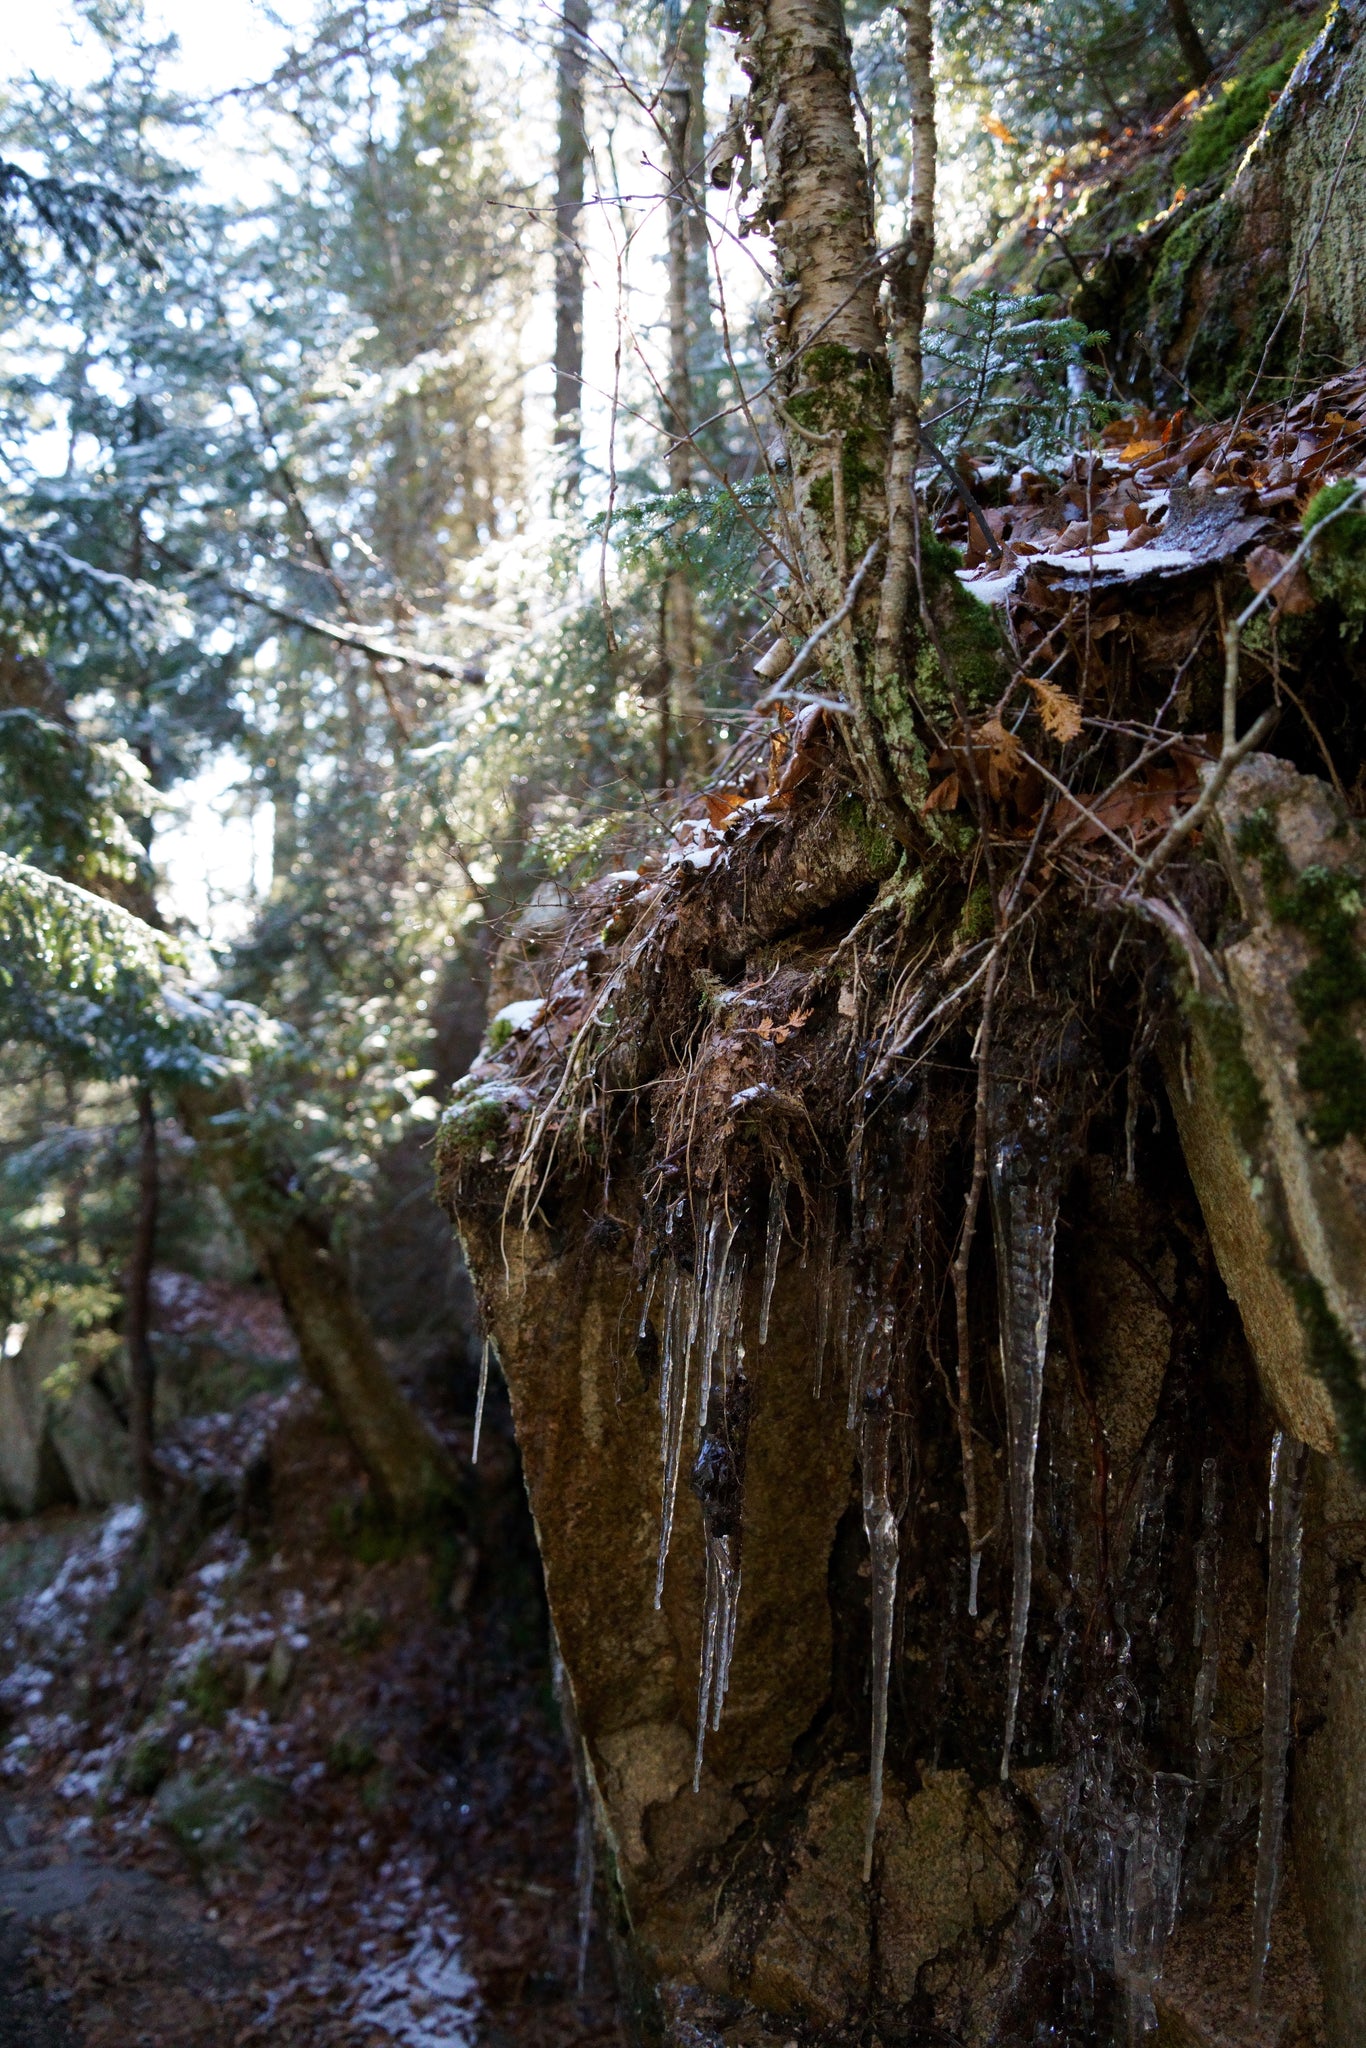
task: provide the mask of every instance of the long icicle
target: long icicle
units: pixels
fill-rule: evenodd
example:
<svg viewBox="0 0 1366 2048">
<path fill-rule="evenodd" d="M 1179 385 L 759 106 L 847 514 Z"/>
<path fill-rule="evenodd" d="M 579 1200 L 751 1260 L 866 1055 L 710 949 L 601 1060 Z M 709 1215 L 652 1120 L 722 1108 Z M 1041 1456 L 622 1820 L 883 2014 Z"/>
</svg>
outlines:
<svg viewBox="0 0 1366 2048">
<path fill-rule="evenodd" d="M 1012 1595 L 1005 1731 L 1000 1776 L 1008 1780 L 1015 1731 L 1031 1594 L 1035 1475 L 1051 1304 L 1054 1245 L 1060 1194 L 1054 1113 L 1045 1098 L 1035 1091 L 1003 1086 L 991 1090 L 992 1132 L 988 1175 L 996 1252 L 1001 1351 L 1006 1400 L 1012 1555 Z"/>
<path fill-rule="evenodd" d="M 713 1398 L 709 1420 L 691 1475 L 692 1488 L 701 1505 L 706 1551 L 706 1586 L 702 1630 L 693 1787 L 699 1791 L 707 1730 L 718 1730 L 729 1681 L 740 1593 L 744 1471 L 749 1415 L 749 1388 L 743 1372 L 743 1350 L 736 1331 L 732 1338 L 727 1368 Z"/>
<path fill-rule="evenodd" d="M 660 1535 L 654 1605 L 661 1608 L 666 1566 L 671 1542 L 679 1468 L 688 1401 L 690 1354 L 696 1325 L 697 1275 L 680 1271 L 670 1276 L 665 1342 L 665 1361 L 661 1371 L 660 1399 L 661 1413 L 662 1498 Z"/>
<path fill-rule="evenodd" d="M 490 1339 L 486 1336 L 483 1344 L 473 1434 L 471 1464 L 477 1467 L 489 1376 L 491 1345 Z"/>
<path fill-rule="evenodd" d="M 865 1398 L 861 1451 L 864 1524 L 870 1551 L 871 1681 L 871 1731 L 870 1782 L 863 1876 L 865 1884 L 871 1881 L 876 1830 L 881 1810 L 899 1547 L 898 1528 L 890 1497 L 891 1400 L 887 1388 L 878 1388 Z"/>
<path fill-rule="evenodd" d="M 1308 1447 L 1287 1432 L 1277 1431 L 1272 1446 L 1269 1497 L 1269 1561 L 1264 1668 L 1261 1791 L 1253 1913 L 1254 1943 L 1251 1989 L 1253 2008 L 1260 2012 L 1271 1943 L 1272 1922 L 1281 1878 L 1293 1688 L 1293 1659 L 1299 1619 L 1304 1485 Z"/>
<path fill-rule="evenodd" d="M 758 1335 L 760 1348 L 767 1344 L 771 1308 L 775 1287 L 783 1234 L 788 1185 L 785 1174 L 776 1173 L 770 1187 L 766 1235 L 765 1262 Z"/>
</svg>

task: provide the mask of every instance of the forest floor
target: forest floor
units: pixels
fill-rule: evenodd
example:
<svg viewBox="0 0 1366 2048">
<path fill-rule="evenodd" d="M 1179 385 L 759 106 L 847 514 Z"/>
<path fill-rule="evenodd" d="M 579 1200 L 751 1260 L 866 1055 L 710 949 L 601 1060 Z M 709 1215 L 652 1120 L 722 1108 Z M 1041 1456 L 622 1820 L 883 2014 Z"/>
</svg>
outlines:
<svg viewBox="0 0 1366 2048">
<path fill-rule="evenodd" d="M 605 1949 L 592 1938 L 581 1990 L 574 1783 L 552 1693 L 534 1546 L 509 1435 L 486 1430 L 475 1509 L 479 1565 L 452 1578 L 439 1557 L 387 1543 L 358 1516 L 359 1471 L 313 1394 L 298 1390 L 252 1401 L 236 1416 L 180 1425 L 168 1450 L 205 1510 L 175 1569 L 148 1581 L 141 1509 L 58 1514 L 0 1528 L 0 2039 L 7 2048 L 222 2048 L 259 2039 L 304 2048 L 564 2048 L 621 2042 Z"/>
</svg>

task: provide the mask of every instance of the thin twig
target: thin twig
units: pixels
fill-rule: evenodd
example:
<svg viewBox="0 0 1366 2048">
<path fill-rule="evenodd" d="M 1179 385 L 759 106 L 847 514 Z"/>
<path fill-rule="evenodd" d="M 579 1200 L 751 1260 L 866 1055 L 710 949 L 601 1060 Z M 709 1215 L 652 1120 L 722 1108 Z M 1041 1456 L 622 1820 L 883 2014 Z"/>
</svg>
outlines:
<svg viewBox="0 0 1366 2048">
<path fill-rule="evenodd" d="M 814 630 L 772 689 L 757 702 L 755 709 L 761 711 L 787 699 L 793 685 L 808 669 L 820 644 L 832 635 L 853 613 L 864 578 L 883 545 L 883 536 L 878 536 L 869 547 L 850 581 L 841 604 L 833 614 Z"/>
</svg>

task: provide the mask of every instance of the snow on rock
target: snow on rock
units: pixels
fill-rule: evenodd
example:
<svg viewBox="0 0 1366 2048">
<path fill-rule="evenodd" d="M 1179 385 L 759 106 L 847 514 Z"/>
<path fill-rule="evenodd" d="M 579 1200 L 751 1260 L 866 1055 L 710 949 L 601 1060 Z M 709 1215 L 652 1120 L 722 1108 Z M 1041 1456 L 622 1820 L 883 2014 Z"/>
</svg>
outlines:
<svg viewBox="0 0 1366 2048">
<path fill-rule="evenodd" d="M 508 1035 L 529 1030 L 536 1024 L 545 1008 L 545 999 L 536 998 L 511 1002 L 498 1011 L 491 1021 L 490 1027 L 505 1026 Z"/>
</svg>

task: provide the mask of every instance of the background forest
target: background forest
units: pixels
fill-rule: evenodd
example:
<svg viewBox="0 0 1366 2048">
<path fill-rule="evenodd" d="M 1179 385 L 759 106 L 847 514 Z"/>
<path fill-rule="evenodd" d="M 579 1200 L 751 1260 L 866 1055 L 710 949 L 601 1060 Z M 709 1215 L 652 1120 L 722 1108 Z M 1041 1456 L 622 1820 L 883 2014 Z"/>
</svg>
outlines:
<svg viewBox="0 0 1366 2048">
<path fill-rule="evenodd" d="M 3 99 L 5 358 L 2 745 L 8 1024 L 0 1305 L 13 1336 L 49 1307 L 69 1318 L 78 1364 L 127 1407 L 126 1326 L 140 1210 L 138 1158 L 157 1138 L 156 1263 L 209 1280 L 261 1271 L 240 1217 L 272 1172 L 332 1243 L 383 1336 L 468 1378 L 470 1312 L 424 1180 L 436 1102 L 470 1055 L 485 1000 L 490 945 L 539 888 L 554 920 L 554 879 L 652 819 L 665 831 L 672 792 L 751 740 L 752 662 L 784 572 L 768 547 L 762 244 L 742 239 L 750 172 L 725 159 L 730 60 L 692 10 L 565 17 L 370 5 L 299 20 L 272 72 L 196 101 L 174 88 L 174 20 L 103 4 L 82 9 L 82 82 L 12 75 Z M 1252 8 L 1078 7 L 945 8 L 941 290 L 1017 210 L 1049 153 L 1164 107 L 1257 24 Z M 885 221 L 906 203 L 904 85 L 890 11 L 854 20 Z M 176 1094 L 230 1074 L 240 1096 L 240 1162 L 208 1186 Z M 1083 336 L 1059 297 L 990 366 L 1004 384 L 1044 331 L 1058 368 L 1036 441 L 1069 430 L 1066 372 Z M 167 1415 L 204 1397 L 166 1372 L 159 1397 Z M 134 926 L 58 885 L 70 883 L 142 921 Z"/>
<path fill-rule="evenodd" d="M 560 940 L 574 882 L 669 847 L 716 787 L 724 813 L 766 769 L 790 560 L 782 544 L 764 174 L 735 110 L 745 83 L 704 2 L 377 0 L 255 13 L 239 47 L 225 26 L 209 86 L 181 61 L 177 1 L 77 0 L 62 63 L 35 72 L 16 30 L 0 97 L 0 1057 L 0 1506 L 14 1519 L 141 1499 L 147 1519 L 126 1526 L 152 1612 L 214 1520 L 188 1446 L 245 1428 L 307 1376 L 353 1466 L 304 1470 L 319 1526 L 372 1566 L 420 1549 L 457 1612 L 478 1583 L 501 1632 L 489 1684 L 521 1685 L 550 1729 L 545 1636 L 507 1422 L 471 1282 L 432 1189 L 432 1143 L 442 1104 L 494 1017 L 533 991 L 518 968 Z M 1148 212 L 1222 177 L 1261 122 L 1326 10 L 1243 0 L 943 1 L 937 13 L 940 175 L 925 384 L 942 470 L 922 480 L 941 510 L 964 475 L 1053 474 L 1114 417 L 1182 394 L 1139 353 L 1121 364 L 1097 297 L 1050 219 L 1046 195 L 1185 105 L 1199 115 Z M 847 10 L 882 244 L 906 233 L 912 161 L 900 11 L 858 3 Z M 246 1832 L 251 1817 L 184 1818 L 202 1788 L 158 1751 L 142 1775 L 158 1827 L 195 1861 L 194 1826 Z M 388 1766 L 351 1722 L 332 1737 L 332 1775 L 375 1789 Z M 569 1801 L 568 1768 L 546 1732 L 535 1764 Z M 289 1656 L 258 1658 L 282 1698 Z"/>
</svg>

